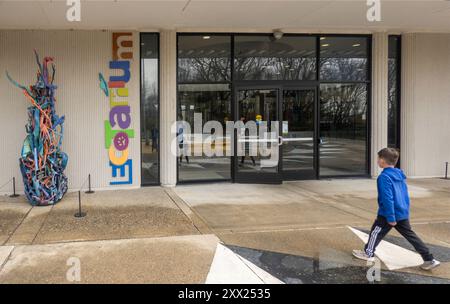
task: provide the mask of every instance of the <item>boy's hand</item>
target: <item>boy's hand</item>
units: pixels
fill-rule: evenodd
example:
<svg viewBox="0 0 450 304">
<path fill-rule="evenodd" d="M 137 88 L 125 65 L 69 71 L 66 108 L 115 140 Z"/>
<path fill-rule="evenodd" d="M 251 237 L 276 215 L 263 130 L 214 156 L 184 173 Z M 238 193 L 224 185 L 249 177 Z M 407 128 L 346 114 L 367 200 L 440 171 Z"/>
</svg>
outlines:
<svg viewBox="0 0 450 304">
<path fill-rule="evenodd" d="M 388 224 L 391 226 L 396 226 L 397 222 L 389 222 Z"/>
</svg>

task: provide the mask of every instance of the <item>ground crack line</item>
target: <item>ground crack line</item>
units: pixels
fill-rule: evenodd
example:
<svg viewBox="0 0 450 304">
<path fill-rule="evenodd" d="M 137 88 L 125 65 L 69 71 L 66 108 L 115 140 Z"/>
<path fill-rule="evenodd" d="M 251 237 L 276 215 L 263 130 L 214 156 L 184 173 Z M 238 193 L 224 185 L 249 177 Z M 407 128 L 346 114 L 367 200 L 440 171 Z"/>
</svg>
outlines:
<svg viewBox="0 0 450 304">
<path fill-rule="evenodd" d="M 11 234 L 8 237 L 2 245 L 6 245 L 16 232 L 23 223 L 28 216 L 31 211 L 34 207 L 35 206 L 31 206 L 24 216 L 23 217 L 20 222 L 15 228 Z"/>
</svg>

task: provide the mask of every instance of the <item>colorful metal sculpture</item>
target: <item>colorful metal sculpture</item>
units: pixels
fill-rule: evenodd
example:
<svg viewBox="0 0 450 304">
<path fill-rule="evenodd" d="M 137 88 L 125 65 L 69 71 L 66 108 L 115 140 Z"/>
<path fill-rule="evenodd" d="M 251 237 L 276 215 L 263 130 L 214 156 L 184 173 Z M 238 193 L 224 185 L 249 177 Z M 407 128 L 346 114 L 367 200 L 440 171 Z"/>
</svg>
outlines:
<svg viewBox="0 0 450 304">
<path fill-rule="evenodd" d="M 54 204 L 61 200 L 64 195 L 67 191 L 67 178 L 63 172 L 65 170 L 68 160 L 67 154 L 61 151 L 61 146 L 63 135 L 64 116 L 60 117 L 55 113 L 55 90 L 58 88 L 53 83 L 55 75 L 55 68 L 52 57 L 45 57 L 41 65 L 37 52 L 35 51 L 36 60 L 39 68 L 36 83 L 28 88 L 19 84 L 11 78 L 6 71 L 7 77 L 14 85 L 23 90 L 23 93 L 32 104 L 28 108 L 28 122 L 26 126 L 27 136 L 24 141 L 21 153 L 20 162 L 20 169 L 23 177 L 25 194 L 32 206 L 44 206 Z M 48 65 L 51 64 L 51 75 L 49 72 Z"/>
</svg>

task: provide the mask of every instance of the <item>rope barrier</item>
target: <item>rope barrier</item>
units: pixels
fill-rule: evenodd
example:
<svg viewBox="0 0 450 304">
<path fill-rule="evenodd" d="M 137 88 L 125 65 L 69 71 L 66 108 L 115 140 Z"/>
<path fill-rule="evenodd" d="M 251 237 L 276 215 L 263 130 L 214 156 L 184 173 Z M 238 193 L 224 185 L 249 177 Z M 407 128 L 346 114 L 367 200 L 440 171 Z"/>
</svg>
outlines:
<svg viewBox="0 0 450 304">
<path fill-rule="evenodd" d="M 0 185 L 0 189 L 1 189 L 10 183 L 13 179 L 14 178 L 10 178 L 8 181 L 1 186 Z"/>
<path fill-rule="evenodd" d="M 89 175 L 84 181 L 78 191 L 82 191 L 85 185 L 89 178 Z"/>
</svg>

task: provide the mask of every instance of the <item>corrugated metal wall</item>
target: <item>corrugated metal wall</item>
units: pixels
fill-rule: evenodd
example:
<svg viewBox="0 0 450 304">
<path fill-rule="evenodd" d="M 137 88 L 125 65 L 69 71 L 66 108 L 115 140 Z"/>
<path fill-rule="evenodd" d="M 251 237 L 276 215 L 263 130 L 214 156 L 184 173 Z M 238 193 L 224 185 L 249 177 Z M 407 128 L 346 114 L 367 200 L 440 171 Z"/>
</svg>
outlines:
<svg viewBox="0 0 450 304">
<path fill-rule="evenodd" d="M 17 177 L 19 190 L 23 189 L 18 160 L 23 140 L 26 134 L 25 130 L 28 102 L 19 89 L 15 88 L 6 78 L 4 73 L 7 69 L 11 76 L 21 84 L 28 85 L 34 83 L 37 69 L 32 49 L 37 50 L 41 56 L 51 56 L 55 58 L 56 68 L 55 82 L 58 86 L 57 93 L 57 114 L 66 116 L 63 149 L 69 156 L 69 162 L 66 171 L 69 181 L 69 190 L 77 190 L 81 185 L 89 173 L 91 173 L 93 187 L 98 189 L 119 187 L 109 185 L 111 178 L 111 170 L 107 151 L 104 146 L 104 129 L 103 122 L 109 118 L 109 101 L 99 88 L 98 72 L 102 72 L 107 81 L 110 74 L 109 62 L 112 58 L 112 32 L 106 31 L 0 31 L 0 185 L 13 176 Z M 139 34 L 134 32 L 134 59 L 131 66 L 131 79 L 128 83 L 132 122 L 131 128 L 135 129 L 135 138 L 130 140 L 130 157 L 133 161 L 133 183 L 131 187 L 140 186 L 140 150 L 139 141 L 140 135 L 139 56 Z M 1 193 L 10 189 L 0 189 Z"/>
</svg>

